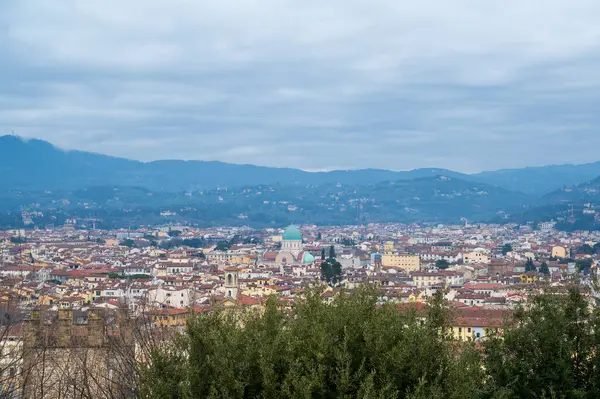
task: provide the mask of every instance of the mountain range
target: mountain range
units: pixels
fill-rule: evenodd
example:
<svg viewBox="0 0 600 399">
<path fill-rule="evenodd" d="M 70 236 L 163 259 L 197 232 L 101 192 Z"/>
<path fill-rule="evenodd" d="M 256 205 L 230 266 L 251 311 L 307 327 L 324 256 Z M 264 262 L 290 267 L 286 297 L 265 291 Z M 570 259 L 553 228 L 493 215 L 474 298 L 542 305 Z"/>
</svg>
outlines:
<svg viewBox="0 0 600 399">
<path fill-rule="evenodd" d="M 394 171 L 377 169 L 341 170 L 326 172 L 308 172 L 297 169 L 231 164 L 221 162 L 168 160 L 143 162 L 80 151 L 64 151 L 45 141 L 35 139 L 25 140 L 18 136 L 0 136 L 0 172 L 3 177 L 0 181 L 0 189 L 40 190 L 71 189 L 102 185 L 139 186 L 154 190 L 174 191 L 203 189 L 221 186 L 232 187 L 244 185 L 273 184 L 327 184 L 331 183 L 352 184 L 367 184 L 384 181 L 407 180 L 441 175 L 486 184 L 529 194 L 541 195 L 554 190 L 586 182 L 600 176 L 600 162 L 580 165 L 556 165 L 518 169 L 508 169 L 470 174 L 466 174 L 438 168 L 428 168 L 405 171 Z"/>
<path fill-rule="evenodd" d="M 310 172 L 289 168 L 277 168 L 216 162 L 171 160 L 143 162 L 80 151 L 64 151 L 43 140 L 27 140 L 14 136 L 1 136 L 0 143 L 0 226 L 13 225 L 14 211 L 20 210 L 39 218 L 33 224 L 56 223 L 71 218 L 104 220 L 105 227 L 121 227 L 132 223 L 149 224 L 172 222 L 186 222 L 202 225 L 245 223 L 259 225 L 296 223 L 339 224 L 357 222 L 458 222 L 465 219 L 480 221 L 522 221 L 552 218 L 556 212 L 564 213 L 566 202 L 600 201 L 600 163 L 577 165 L 557 165 L 466 174 L 438 168 L 427 168 L 401 172 L 377 169 L 345 170 L 326 172 Z"/>
</svg>

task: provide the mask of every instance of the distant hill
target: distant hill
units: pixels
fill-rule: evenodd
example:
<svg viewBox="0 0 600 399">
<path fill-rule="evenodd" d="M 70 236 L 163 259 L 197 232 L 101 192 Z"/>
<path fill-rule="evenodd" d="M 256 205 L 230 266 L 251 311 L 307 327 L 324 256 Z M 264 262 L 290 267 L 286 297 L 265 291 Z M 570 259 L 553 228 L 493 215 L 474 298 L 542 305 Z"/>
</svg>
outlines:
<svg viewBox="0 0 600 399">
<path fill-rule="evenodd" d="M 554 165 L 539 167 L 530 167 L 519 169 L 506 169 L 494 171 L 483 172 L 471 175 L 471 178 L 483 182 L 516 191 L 534 194 L 541 196 L 552 191 L 562 188 L 590 181 L 600 175 L 600 162 L 577 165 Z"/>
<path fill-rule="evenodd" d="M 546 221 L 553 220 L 558 222 L 557 228 L 568 231 L 583 230 L 596 230 L 600 229 L 600 223 L 597 222 L 596 213 L 600 213 L 600 177 L 596 177 L 595 179 L 575 185 L 555 190 L 535 199 L 522 212 L 516 212 L 512 214 L 508 221 L 521 223 Z M 499 221 L 498 217 L 494 221 Z"/>
<path fill-rule="evenodd" d="M 50 190 L 67 188 L 72 189 L 104 185 L 139 186 L 154 190 L 176 191 L 225 186 L 232 187 L 251 184 L 324 184 L 328 183 L 365 184 L 388 180 L 411 179 L 444 174 L 453 177 L 468 177 L 466 175 L 442 169 L 420 169 L 404 172 L 372 169 L 324 172 L 306 172 L 298 169 L 265 167 L 250 165 L 242 165 L 217 162 L 168 160 L 156 161 L 147 163 L 80 151 L 63 151 L 42 140 L 24 140 L 15 136 L 1 136 L 0 141 L 0 172 L 4 178 L 0 180 L 0 189 Z"/>
<path fill-rule="evenodd" d="M 129 225 L 144 225 L 185 222 L 200 225 L 247 225 L 258 226 L 281 225 L 292 223 L 310 223 L 331 225 L 376 222 L 429 222 L 460 223 L 463 217 L 471 221 L 486 221 L 499 214 L 505 214 L 528 204 L 531 198 L 527 195 L 484 184 L 443 176 L 434 176 L 415 179 L 380 182 L 369 184 L 351 184 L 331 183 L 316 185 L 291 184 L 255 185 L 235 188 L 202 190 L 193 193 L 154 191 L 139 187 L 96 186 L 84 189 L 14 194 L 10 204 L 20 201 L 23 211 L 31 210 L 33 222 L 43 227 L 46 223 L 59 223 L 67 218 L 82 220 L 91 219 L 100 220 L 98 227 L 125 227 Z"/>
<path fill-rule="evenodd" d="M 63 151 L 42 140 L 25 140 L 15 136 L 0 136 L 0 172 L 3 177 L 0 181 L 0 189 L 50 190 L 60 188 L 72 189 L 106 185 L 139 186 L 154 190 L 176 191 L 223 186 L 232 187 L 250 184 L 325 184 L 329 183 L 364 184 L 396 180 L 409 180 L 440 175 L 471 181 L 475 181 L 526 193 L 540 195 L 563 187 L 570 186 L 588 181 L 600 175 L 600 162 L 581 165 L 558 165 L 517 169 L 506 169 L 469 175 L 438 168 L 426 168 L 399 172 L 379 169 L 341 170 L 326 172 L 310 172 L 289 168 L 278 168 L 200 161 L 161 160 L 147 163 L 81 151 Z"/>
<path fill-rule="evenodd" d="M 600 177 L 596 177 L 595 179 L 579 184 L 552 191 L 553 192 L 548 193 L 542 197 L 541 201 L 545 203 L 568 203 L 581 204 L 590 202 L 595 203 L 600 203 Z"/>
</svg>

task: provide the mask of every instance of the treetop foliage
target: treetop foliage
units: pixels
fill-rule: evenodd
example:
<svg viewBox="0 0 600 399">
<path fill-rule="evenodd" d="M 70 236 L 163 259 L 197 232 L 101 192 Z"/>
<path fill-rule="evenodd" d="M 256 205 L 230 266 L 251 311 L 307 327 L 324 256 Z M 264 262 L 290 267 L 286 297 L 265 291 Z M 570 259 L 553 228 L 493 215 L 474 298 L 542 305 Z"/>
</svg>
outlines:
<svg viewBox="0 0 600 399">
<path fill-rule="evenodd" d="M 141 385 L 142 397 L 181 398 L 423 398 L 600 398 L 600 355 L 596 349 L 600 343 L 598 311 L 576 287 L 565 292 L 548 292 L 531 298 L 527 306 L 516 310 L 499 333 L 474 342 L 457 342 L 452 339 L 453 314 L 439 290 L 422 310 L 412 305 L 378 304 L 378 291 L 372 287 L 361 287 L 354 292 L 340 291 L 330 304 L 325 303 L 319 291 L 308 291 L 306 298 L 297 301 L 292 308 L 284 307 L 274 296 L 268 300 L 263 312 L 227 313 L 218 312 L 191 316 L 185 332 L 168 346 L 154 352 L 151 365 L 143 371 Z"/>
</svg>

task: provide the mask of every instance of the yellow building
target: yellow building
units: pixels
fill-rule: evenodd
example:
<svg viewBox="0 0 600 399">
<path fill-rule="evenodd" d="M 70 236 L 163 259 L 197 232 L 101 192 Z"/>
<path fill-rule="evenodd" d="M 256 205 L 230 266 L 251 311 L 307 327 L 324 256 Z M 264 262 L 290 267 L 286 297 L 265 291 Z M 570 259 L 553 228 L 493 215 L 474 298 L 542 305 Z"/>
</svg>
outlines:
<svg viewBox="0 0 600 399">
<path fill-rule="evenodd" d="M 466 264 L 480 263 L 484 264 L 488 264 L 489 262 L 489 258 L 485 251 L 482 249 L 477 249 L 473 251 L 463 254 L 463 263 Z"/>
<path fill-rule="evenodd" d="M 399 254 L 389 253 L 385 253 L 382 257 L 382 267 L 398 267 L 403 269 L 407 271 L 415 271 L 420 270 L 420 257 L 417 255 Z"/>
<path fill-rule="evenodd" d="M 466 308 L 462 309 L 457 309 L 452 329 L 453 338 L 458 341 L 469 341 L 478 340 L 497 333 L 500 331 L 507 315 L 506 311 L 500 310 L 485 309 L 479 308 Z"/>
<path fill-rule="evenodd" d="M 566 248 L 561 246 L 554 246 L 552 249 L 552 257 L 563 258 L 567 258 L 568 256 L 568 252 Z"/>
</svg>

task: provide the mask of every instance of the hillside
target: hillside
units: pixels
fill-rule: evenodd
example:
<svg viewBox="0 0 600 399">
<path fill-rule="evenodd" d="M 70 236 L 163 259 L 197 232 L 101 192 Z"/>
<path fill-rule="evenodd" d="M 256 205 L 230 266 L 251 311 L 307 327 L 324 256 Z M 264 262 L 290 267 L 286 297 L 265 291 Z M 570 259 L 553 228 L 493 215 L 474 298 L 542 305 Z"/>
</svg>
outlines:
<svg viewBox="0 0 600 399">
<path fill-rule="evenodd" d="M 313 185 L 292 184 L 288 185 L 256 185 L 227 189 L 214 189 L 189 192 L 152 191 L 141 187 L 127 187 L 105 186 L 67 191 L 14 193 L 10 199 L 0 199 L 0 205 L 10 206 L 16 203 L 27 204 L 24 209 L 33 214 L 32 221 L 41 226 L 47 223 L 62 223 L 66 218 L 89 219 L 101 219 L 103 227 L 120 227 L 132 224 L 152 224 L 172 222 L 187 222 L 200 225 L 243 224 L 262 226 L 273 224 L 279 225 L 291 223 L 344 224 L 371 222 L 437 222 L 460 223 L 462 218 L 484 221 L 527 204 L 531 199 L 526 195 L 483 184 L 442 176 L 402 180 L 360 185 L 331 184 Z"/>
<path fill-rule="evenodd" d="M 600 176 L 590 181 L 553 191 L 531 202 L 531 206 L 528 207 L 521 212 L 516 212 L 512 214 L 508 221 L 520 223 L 548 221 L 553 220 L 557 222 L 556 228 L 567 231 L 584 230 L 596 230 L 600 229 Z M 498 217 L 493 221 L 501 221 Z"/>
<path fill-rule="evenodd" d="M 0 190 L 40 190 L 75 189 L 93 186 L 113 185 L 122 186 L 139 186 L 154 190 L 173 191 L 203 189 L 223 186 L 232 187 L 244 185 L 273 184 L 325 184 L 329 183 L 362 184 L 388 180 L 409 179 L 444 174 L 455 177 L 468 177 L 459 173 L 440 169 L 420 169 L 404 172 L 372 169 L 324 172 L 306 172 L 298 169 L 265 167 L 250 165 L 242 165 L 219 162 L 164 160 L 147 163 L 80 151 L 63 151 L 44 141 L 38 140 L 24 140 L 14 136 L 2 136 L 0 140 L 0 172 L 4 178 L 0 182 Z"/>
<path fill-rule="evenodd" d="M 272 223 L 305 222 L 324 224 L 338 224 L 359 222 L 458 222 L 463 218 L 480 221 L 492 220 L 507 221 L 507 213 L 518 219 L 550 220 L 557 211 L 562 215 L 565 211 L 565 204 L 591 202 L 600 203 L 600 177 L 585 184 L 578 181 L 593 173 L 600 164 L 554 166 L 508 170 L 467 175 L 442 169 L 431 168 L 400 172 L 374 169 L 322 172 L 309 172 L 288 168 L 276 168 L 218 162 L 166 160 L 147 163 L 80 151 L 63 151 L 42 140 L 24 140 L 14 136 L 0 136 L 0 210 L 3 214 L 0 225 L 12 225 L 16 223 L 15 211 L 45 209 L 44 216 L 37 223 L 59 223 L 69 217 L 103 219 L 110 226 L 119 225 L 129 219 L 140 224 L 161 223 L 171 221 L 160 215 L 161 210 L 173 210 L 172 221 L 207 225 L 223 223 L 268 225 Z"/>
<path fill-rule="evenodd" d="M 212 188 L 220 186 L 233 187 L 244 185 L 273 184 L 369 184 L 383 181 L 406 180 L 440 175 L 488 184 L 514 191 L 519 191 L 540 196 L 554 190 L 588 181 L 600 175 L 600 162 L 581 165 L 556 165 L 532 168 L 500 170 L 469 175 L 438 168 L 426 168 L 399 172 L 379 169 L 339 170 L 328 172 L 310 172 L 289 168 L 277 168 L 203 161 L 161 160 L 147 163 L 81 151 L 63 151 L 42 140 L 24 140 L 15 136 L 1 136 L 0 141 L 0 172 L 4 178 L 0 182 L 0 189 L 52 190 L 62 188 L 74 189 L 101 185 L 140 186 L 153 190 L 174 191 Z"/>
<path fill-rule="evenodd" d="M 577 185 L 556 190 L 547 194 L 543 197 L 543 201 L 549 203 L 561 203 L 568 202 L 577 204 L 591 202 L 600 203 L 600 177 L 596 177 L 595 179 Z"/>
<path fill-rule="evenodd" d="M 540 167 L 530 167 L 519 169 L 505 169 L 494 171 L 488 171 L 470 175 L 473 179 L 515 191 L 533 194 L 540 196 L 558 189 L 590 181 L 600 175 L 600 162 L 577 165 L 552 165 Z"/>
</svg>

